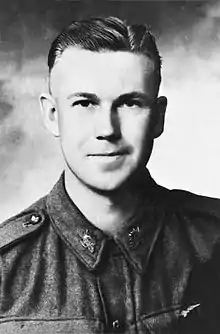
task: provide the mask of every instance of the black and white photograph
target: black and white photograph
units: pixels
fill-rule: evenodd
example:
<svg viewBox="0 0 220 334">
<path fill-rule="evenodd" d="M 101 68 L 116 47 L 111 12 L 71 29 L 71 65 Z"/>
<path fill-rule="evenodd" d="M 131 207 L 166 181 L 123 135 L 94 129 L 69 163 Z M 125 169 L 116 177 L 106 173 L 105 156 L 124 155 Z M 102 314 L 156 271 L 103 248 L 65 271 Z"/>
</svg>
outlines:
<svg viewBox="0 0 220 334">
<path fill-rule="evenodd" d="M 220 334 L 220 129 L 220 1 L 94 0 L 1 0 L 0 5 L 0 334 L 114 334 Z"/>
</svg>

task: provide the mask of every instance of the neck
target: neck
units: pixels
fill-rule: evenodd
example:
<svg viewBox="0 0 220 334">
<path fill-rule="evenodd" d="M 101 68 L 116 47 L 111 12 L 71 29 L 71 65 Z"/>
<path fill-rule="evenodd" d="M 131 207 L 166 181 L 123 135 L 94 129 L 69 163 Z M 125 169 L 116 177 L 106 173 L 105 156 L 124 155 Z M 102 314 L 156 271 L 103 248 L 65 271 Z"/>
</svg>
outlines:
<svg viewBox="0 0 220 334">
<path fill-rule="evenodd" d="M 116 191 L 105 193 L 97 192 L 83 184 L 70 170 L 65 170 L 65 187 L 68 194 L 73 202 L 90 222 L 107 234 L 114 235 L 121 231 L 128 221 L 132 218 L 139 207 L 141 198 L 139 188 L 135 182 L 132 182 L 127 186 L 122 187 Z"/>
</svg>

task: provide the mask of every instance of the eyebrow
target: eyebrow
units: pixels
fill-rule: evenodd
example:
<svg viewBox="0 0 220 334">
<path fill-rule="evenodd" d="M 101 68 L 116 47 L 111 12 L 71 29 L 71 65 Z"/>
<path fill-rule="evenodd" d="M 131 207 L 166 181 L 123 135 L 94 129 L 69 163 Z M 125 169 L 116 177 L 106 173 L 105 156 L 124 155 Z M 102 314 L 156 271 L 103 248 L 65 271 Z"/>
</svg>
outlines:
<svg viewBox="0 0 220 334">
<path fill-rule="evenodd" d="M 85 92 L 76 92 L 78 93 L 73 93 L 67 96 L 67 99 L 70 99 L 74 97 L 81 97 L 97 101 L 101 101 L 100 100 L 96 94 Z"/>
<path fill-rule="evenodd" d="M 114 105 L 121 104 L 130 99 L 141 99 L 145 101 L 146 103 L 150 103 L 150 99 L 146 93 L 138 91 L 134 91 L 132 92 L 123 94 L 117 97 L 113 102 Z M 83 92 L 75 92 L 77 93 L 73 93 L 67 96 L 67 99 L 70 99 L 76 97 L 82 97 L 84 98 L 93 100 L 97 102 L 97 104 L 100 100 L 100 99 L 97 95 L 93 93 Z"/>
<path fill-rule="evenodd" d="M 116 98 L 116 101 L 115 99 L 114 104 L 123 104 L 125 101 L 133 99 L 140 99 L 146 101 L 144 102 L 149 102 L 150 100 L 147 94 L 143 92 L 136 91 L 132 92 L 123 94 Z"/>
</svg>

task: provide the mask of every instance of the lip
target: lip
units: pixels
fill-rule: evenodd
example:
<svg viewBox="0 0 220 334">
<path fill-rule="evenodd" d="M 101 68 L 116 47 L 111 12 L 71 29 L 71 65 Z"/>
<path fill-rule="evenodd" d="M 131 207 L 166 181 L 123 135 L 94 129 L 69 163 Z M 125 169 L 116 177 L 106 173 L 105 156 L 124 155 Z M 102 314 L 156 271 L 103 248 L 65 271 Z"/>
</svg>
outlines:
<svg viewBox="0 0 220 334">
<path fill-rule="evenodd" d="M 128 153 L 120 151 L 113 151 L 111 152 L 100 153 L 90 154 L 87 156 L 92 159 L 93 159 L 93 161 L 97 163 L 103 171 L 113 171 L 118 169 L 122 167 L 123 163 L 124 163 L 125 157 Z"/>
<path fill-rule="evenodd" d="M 107 157 L 122 156 L 128 154 L 128 152 L 124 150 L 122 151 L 121 149 L 120 151 L 116 151 L 104 152 L 89 154 L 88 155 L 88 156 L 97 157 Z"/>
<path fill-rule="evenodd" d="M 92 154 L 88 156 L 97 157 L 110 157 L 121 156 L 125 154 L 117 153 L 108 153 L 104 154 Z"/>
</svg>

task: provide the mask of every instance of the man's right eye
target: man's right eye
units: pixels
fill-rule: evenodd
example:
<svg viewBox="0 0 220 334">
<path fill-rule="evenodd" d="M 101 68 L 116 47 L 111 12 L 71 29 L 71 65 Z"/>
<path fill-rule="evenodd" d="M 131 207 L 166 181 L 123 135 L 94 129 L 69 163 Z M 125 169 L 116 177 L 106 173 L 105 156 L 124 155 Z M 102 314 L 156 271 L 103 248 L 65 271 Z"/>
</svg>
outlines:
<svg viewBox="0 0 220 334">
<path fill-rule="evenodd" d="M 82 100 L 78 100 L 73 102 L 72 105 L 73 106 L 79 106 L 85 108 L 87 108 L 91 106 L 94 106 L 95 103 L 92 101 L 90 100 L 84 99 Z"/>
</svg>

